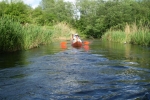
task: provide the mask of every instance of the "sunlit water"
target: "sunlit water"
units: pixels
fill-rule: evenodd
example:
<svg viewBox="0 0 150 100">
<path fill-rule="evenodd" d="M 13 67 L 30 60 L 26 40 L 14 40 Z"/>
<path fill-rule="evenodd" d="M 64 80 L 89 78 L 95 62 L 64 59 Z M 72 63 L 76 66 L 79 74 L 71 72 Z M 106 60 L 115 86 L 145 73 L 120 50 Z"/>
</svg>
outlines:
<svg viewBox="0 0 150 100">
<path fill-rule="evenodd" d="M 0 100 L 141 100 L 145 94 L 150 92 L 150 48 L 146 47 L 139 46 L 126 44 L 122 44 L 103 42 L 99 40 L 91 40 L 89 45 L 84 45 L 81 49 L 72 48 L 69 40 L 67 45 L 60 45 L 60 42 L 55 43 L 30 50 L 26 51 L 12 53 L 6 54 L 0 54 Z"/>
</svg>

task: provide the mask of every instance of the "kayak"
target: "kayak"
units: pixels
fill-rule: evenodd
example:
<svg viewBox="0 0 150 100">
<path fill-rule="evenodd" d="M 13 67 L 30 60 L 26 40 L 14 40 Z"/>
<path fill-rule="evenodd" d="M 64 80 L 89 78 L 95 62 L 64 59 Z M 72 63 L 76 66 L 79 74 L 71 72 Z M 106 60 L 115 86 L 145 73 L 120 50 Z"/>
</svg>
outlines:
<svg viewBox="0 0 150 100">
<path fill-rule="evenodd" d="M 74 42 L 76 43 L 72 43 L 72 46 L 75 47 L 81 47 L 82 46 L 82 42 L 78 41 Z"/>
<path fill-rule="evenodd" d="M 82 47 L 82 42 L 78 34 L 72 34 L 72 46 L 76 48 L 78 48 Z"/>
</svg>

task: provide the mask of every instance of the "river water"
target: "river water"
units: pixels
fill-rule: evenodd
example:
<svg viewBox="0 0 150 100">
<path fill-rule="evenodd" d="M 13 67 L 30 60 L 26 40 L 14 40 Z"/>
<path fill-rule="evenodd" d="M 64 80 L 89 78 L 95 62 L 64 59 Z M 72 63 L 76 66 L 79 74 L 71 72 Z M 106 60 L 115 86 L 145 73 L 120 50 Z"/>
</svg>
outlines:
<svg viewBox="0 0 150 100">
<path fill-rule="evenodd" d="M 42 46 L 30 50 L 17 52 L 4 54 L 0 54 L 0 100 L 141 100 L 146 93 L 150 93 L 150 48 L 141 46 L 126 44 L 120 44 L 107 42 L 103 42 L 99 40 L 89 40 L 91 44 L 87 45 L 83 45 L 83 47 L 77 49 L 72 47 L 69 40 L 66 45 L 61 45 L 59 41 L 48 45 Z"/>
</svg>

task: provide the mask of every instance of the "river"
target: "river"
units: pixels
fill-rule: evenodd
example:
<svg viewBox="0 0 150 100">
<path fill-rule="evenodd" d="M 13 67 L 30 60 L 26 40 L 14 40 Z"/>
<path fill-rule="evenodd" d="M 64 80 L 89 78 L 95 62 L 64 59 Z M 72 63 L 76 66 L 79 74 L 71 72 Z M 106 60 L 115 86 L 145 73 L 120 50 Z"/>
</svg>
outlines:
<svg viewBox="0 0 150 100">
<path fill-rule="evenodd" d="M 148 47 L 127 44 L 123 44 L 107 42 L 103 42 L 99 40 L 87 40 L 91 43 L 88 45 L 83 45 L 83 47 L 77 49 L 72 47 L 69 40 L 66 45 L 61 45 L 60 41 L 53 43 L 29 50 L 10 53 L 4 54 L 0 54 L 0 100 L 141 100 L 145 95 L 150 93 L 150 48 Z"/>
</svg>

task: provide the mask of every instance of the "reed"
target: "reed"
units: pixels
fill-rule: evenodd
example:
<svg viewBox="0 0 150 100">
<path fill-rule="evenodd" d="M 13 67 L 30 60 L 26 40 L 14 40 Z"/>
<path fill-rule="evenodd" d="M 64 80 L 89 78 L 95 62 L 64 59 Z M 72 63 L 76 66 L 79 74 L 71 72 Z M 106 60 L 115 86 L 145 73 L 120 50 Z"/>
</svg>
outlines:
<svg viewBox="0 0 150 100">
<path fill-rule="evenodd" d="M 128 23 L 125 28 L 126 37 L 128 37 L 128 40 L 126 40 L 133 44 L 144 45 L 149 46 L 150 44 L 150 32 L 149 28 L 145 26 L 145 27 L 141 25 L 141 26 L 138 27 L 136 24 L 136 23 L 133 24 L 129 26 Z M 127 32 L 126 29 L 127 31 L 126 27 L 129 27 L 128 31 L 129 30 L 131 30 Z"/>
<path fill-rule="evenodd" d="M 150 46 L 150 31 L 148 27 L 144 27 L 142 26 L 138 27 L 135 22 L 134 24 L 130 25 L 126 24 L 125 29 L 124 27 L 124 31 L 109 30 L 109 31 L 105 33 L 102 37 L 103 40 L 106 40 L 115 42 L 126 43 L 130 43 L 134 44 L 143 45 Z"/>
<path fill-rule="evenodd" d="M 113 31 L 111 30 L 107 32 L 102 36 L 102 39 L 106 41 L 119 42 L 124 42 L 125 40 L 125 36 L 126 38 L 125 32 L 121 31 Z"/>
<path fill-rule="evenodd" d="M 23 44 L 22 31 L 23 33 L 22 27 L 19 22 L 14 21 L 10 16 L 4 16 L 0 18 L 0 41 L 1 39 L 0 44 L 0 51 L 15 51 L 22 48 Z"/>
<path fill-rule="evenodd" d="M 21 50 L 25 50 L 30 49 L 35 47 L 39 47 L 39 45 L 46 44 L 48 44 L 59 39 L 60 40 L 67 40 L 71 39 L 71 34 L 76 33 L 76 30 L 75 30 L 68 25 L 68 24 L 63 22 L 61 23 L 57 23 L 56 25 L 52 26 L 40 26 L 28 24 L 23 25 L 19 23 L 20 22 L 15 20 L 10 16 L 4 16 L 0 18 L 0 52 L 11 51 Z"/>
<path fill-rule="evenodd" d="M 150 46 L 150 33 L 149 29 L 145 28 L 141 28 L 143 29 L 139 29 L 139 31 L 137 31 L 137 32 L 132 34 L 131 37 L 131 43 L 135 44 L 142 45 Z"/>
<path fill-rule="evenodd" d="M 46 28 L 43 26 L 44 27 L 40 26 L 31 25 L 27 25 L 23 27 L 23 35 L 24 45 L 23 49 L 30 49 L 35 47 L 39 47 L 39 45 L 43 44 L 47 44 L 51 43 L 51 39 L 52 31 L 50 28 Z"/>
<path fill-rule="evenodd" d="M 20 24 L 19 22 L 14 20 L 12 17 L 8 16 L 4 16 L 0 18 L 0 49 L 1 52 L 9 51 L 9 52 L 11 51 L 31 49 L 32 48 L 37 47 L 42 44 L 47 44 L 51 42 L 52 30 L 50 27 L 44 27 L 32 25 L 26 25 L 28 24 L 24 25 Z"/>
</svg>

